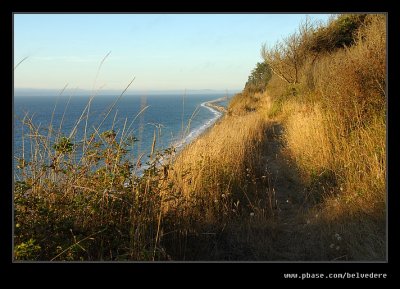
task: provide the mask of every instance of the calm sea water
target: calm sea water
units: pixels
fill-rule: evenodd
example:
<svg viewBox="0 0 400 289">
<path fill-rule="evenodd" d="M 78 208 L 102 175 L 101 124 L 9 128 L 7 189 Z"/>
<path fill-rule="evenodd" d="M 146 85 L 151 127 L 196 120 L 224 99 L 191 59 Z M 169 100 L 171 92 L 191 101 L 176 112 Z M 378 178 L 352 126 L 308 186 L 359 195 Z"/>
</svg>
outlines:
<svg viewBox="0 0 400 289">
<path fill-rule="evenodd" d="M 102 122 L 100 132 L 112 129 L 116 132 L 118 141 L 125 124 L 125 132 L 134 136 L 139 140 L 135 145 L 130 153 L 132 157 L 143 153 L 146 162 L 146 156 L 150 153 L 154 132 L 155 130 L 157 134 L 156 148 L 160 150 L 167 148 L 172 145 L 181 148 L 195 138 L 216 121 L 221 114 L 217 111 L 205 106 L 205 102 L 225 96 L 224 94 L 210 94 L 206 95 L 159 95 L 142 96 L 138 95 L 124 95 L 115 105 L 106 118 L 106 115 L 116 100 L 116 96 L 96 96 L 91 102 L 87 127 L 88 133 L 94 132 L 93 127 L 97 127 Z M 47 136 L 47 129 L 51 122 L 52 115 L 54 110 L 52 125 L 57 131 L 60 126 L 62 134 L 68 137 L 72 131 L 89 101 L 89 97 L 79 96 L 71 97 L 14 97 L 14 156 L 20 156 L 22 151 L 22 124 L 20 120 L 26 113 L 33 117 L 33 122 L 40 127 L 40 133 Z M 75 141 L 79 142 L 83 137 L 86 118 L 77 126 Z M 29 144 L 25 139 L 25 151 Z M 148 107 L 140 114 L 139 113 L 144 107 Z M 27 134 L 27 128 L 23 129 Z M 29 158 L 29 154 L 24 157 Z"/>
</svg>

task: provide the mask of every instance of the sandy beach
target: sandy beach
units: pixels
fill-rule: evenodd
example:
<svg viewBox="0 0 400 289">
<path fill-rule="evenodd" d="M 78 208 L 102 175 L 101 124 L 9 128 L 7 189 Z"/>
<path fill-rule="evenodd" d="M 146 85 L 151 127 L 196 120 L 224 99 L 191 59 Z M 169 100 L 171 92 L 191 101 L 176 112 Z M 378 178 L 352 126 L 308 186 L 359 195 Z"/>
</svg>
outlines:
<svg viewBox="0 0 400 289">
<path fill-rule="evenodd" d="M 211 101 L 206 102 L 205 105 L 218 111 L 222 113 L 226 113 L 227 111 L 227 109 L 225 107 L 218 105 L 218 103 L 226 100 L 226 97 L 222 97 Z"/>
</svg>

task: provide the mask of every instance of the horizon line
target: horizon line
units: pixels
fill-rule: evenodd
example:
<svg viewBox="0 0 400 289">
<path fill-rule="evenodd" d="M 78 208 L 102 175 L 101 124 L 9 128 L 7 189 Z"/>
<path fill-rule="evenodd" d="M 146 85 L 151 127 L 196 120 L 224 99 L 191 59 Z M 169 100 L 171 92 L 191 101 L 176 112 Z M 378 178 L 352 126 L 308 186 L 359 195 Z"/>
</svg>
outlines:
<svg viewBox="0 0 400 289">
<path fill-rule="evenodd" d="M 62 89 L 48 88 L 13 88 L 13 96 L 37 96 L 38 93 L 44 96 L 57 95 L 63 92 L 69 91 L 70 94 L 71 90 L 75 95 L 89 94 L 96 93 L 96 95 L 101 95 L 117 93 L 121 93 L 122 89 L 111 89 L 97 90 L 73 88 L 68 88 L 63 91 Z M 206 88 L 204 89 L 133 89 L 129 90 L 124 94 L 148 93 L 152 94 L 159 93 L 230 93 L 237 93 L 243 90 L 238 88 L 234 89 L 210 89 Z"/>
</svg>

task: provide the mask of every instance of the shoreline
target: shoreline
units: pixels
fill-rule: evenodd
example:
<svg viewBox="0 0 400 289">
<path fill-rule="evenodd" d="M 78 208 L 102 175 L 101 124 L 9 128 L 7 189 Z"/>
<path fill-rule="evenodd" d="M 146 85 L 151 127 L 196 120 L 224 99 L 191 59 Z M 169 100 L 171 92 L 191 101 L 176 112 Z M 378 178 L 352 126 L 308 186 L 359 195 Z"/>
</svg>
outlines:
<svg viewBox="0 0 400 289">
<path fill-rule="evenodd" d="M 206 108 L 216 115 L 203 125 L 205 127 L 200 127 L 200 128 L 190 133 L 180 141 L 175 144 L 174 147 L 176 150 L 176 155 L 174 158 L 183 150 L 189 145 L 197 139 L 209 131 L 223 116 L 227 111 L 225 107 L 219 106 L 214 104 L 225 100 L 225 97 L 221 97 L 219 98 L 201 103 L 201 106 Z"/>
<path fill-rule="evenodd" d="M 181 140 L 180 141 L 176 143 L 175 148 L 181 150 L 199 137 L 204 133 L 222 117 L 227 111 L 224 107 L 214 104 L 225 100 L 225 97 L 221 97 L 219 98 L 201 103 L 201 106 L 206 108 L 211 111 L 214 115 L 214 117 L 210 119 L 197 129 L 191 132 Z"/>
<path fill-rule="evenodd" d="M 227 111 L 228 110 L 224 107 L 216 104 L 227 99 L 225 98 L 227 97 L 222 97 L 220 98 L 206 102 L 203 104 L 208 107 L 216 110 L 220 112 L 221 113 L 226 113 Z"/>
<path fill-rule="evenodd" d="M 185 148 L 209 131 L 214 125 L 220 121 L 227 111 L 225 107 L 214 104 L 226 100 L 226 97 L 221 97 L 219 98 L 201 103 L 201 106 L 206 108 L 210 110 L 215 116 L 206 122 L 203 126 L 205 126 L 193 131 L 181 140 L 172 146 L 175 150 L 174 154 L 169 160 L 168 158 L 164 160 L 164 156 L 160 159 L 160 163 L 164 165 L 164 161 L 173 163 L 176 158 Z M 143 177 L 143 171 L 140 171 L 139 177 Z"/>
</svg>

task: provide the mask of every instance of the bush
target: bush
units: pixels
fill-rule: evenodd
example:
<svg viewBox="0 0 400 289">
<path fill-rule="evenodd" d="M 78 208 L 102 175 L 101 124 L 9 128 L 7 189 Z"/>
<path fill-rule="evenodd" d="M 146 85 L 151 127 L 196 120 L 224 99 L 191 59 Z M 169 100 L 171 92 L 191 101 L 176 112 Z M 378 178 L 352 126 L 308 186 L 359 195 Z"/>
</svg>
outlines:
<svg viewBox="0 0 400 289">
<path fill-rule="evenodd" d="M 333 20 L 325 27 L 321 27 L 317 30 L 314 33 L 308 40 L 306 44 L 309 50 L 313 52 L 318 53 L 331 52 L 337 49 L 353 45 L 357 37 L 356 33 L 363 23 L 366 16 L 366 14 L 344 14 Z"/>
</svg>

